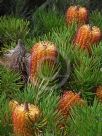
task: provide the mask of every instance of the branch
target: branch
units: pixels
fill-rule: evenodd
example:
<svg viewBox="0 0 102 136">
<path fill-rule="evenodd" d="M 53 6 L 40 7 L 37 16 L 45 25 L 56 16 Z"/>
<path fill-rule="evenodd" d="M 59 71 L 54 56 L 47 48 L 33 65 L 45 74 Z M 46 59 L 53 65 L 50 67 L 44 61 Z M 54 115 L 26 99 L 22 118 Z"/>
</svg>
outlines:
<svg viewBox="0 0 102 136">
<path fill-rule="evenodd" d="M 53 1 L 51 0 L 46 0 L 46 2 L 41 5 L 35 12 L 37 12 L 37 11 L 45 9 L 48 5 L 51 5 L 49 4 Z"/>
<path fill-rule="evenodd" d="M 2 58 L 0 58 L 0 65 L 2 65 L 8 68 L 21 73 L 22 75 L 23 80 L 27 81 L 28 75 L 29 77 L 29 72 L 30 58 L 30 54 L 26 52 L 26 51 L 25 47 L 23 43 L 19 38 L 18 43 L 14 49 L 10 50 L 9 49 L 9 53 L 4 54 L 4 59 Z"/>
</svg>

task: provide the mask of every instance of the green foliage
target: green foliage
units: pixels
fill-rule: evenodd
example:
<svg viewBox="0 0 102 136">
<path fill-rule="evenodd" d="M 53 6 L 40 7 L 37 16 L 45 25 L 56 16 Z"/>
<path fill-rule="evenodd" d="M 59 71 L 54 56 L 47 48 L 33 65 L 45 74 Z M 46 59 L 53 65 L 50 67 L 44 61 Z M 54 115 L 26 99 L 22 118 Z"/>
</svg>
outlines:
<svg viewBox="0 0 102 136">
<path fill-rule="evenodd" d="M 37 105 L 38 105 L 39 101 L 42 97 L 45 93 L 46 95 L 46 90 L 45 89 L 47 84 L 48 86 L 48 83 L 47 83 L 44 85 L 43 86 L 44 81 L 43 81 L 38 85 L 40 86 L 35 86 L 28 84 L 28 86 L 24 88 L 24 91 L 19 92 L 16 94 L 15 99 L 17 99 L 17 101 L 20 101 L 18 102 L 23 103 L 25 101 L 30 102 L 28 103 L 33 103 Z"/>
<path fill-rule="evenodd" d="M 52 86 L 49 86 L 49 82 L 51 81 L 43 79 L 41 80 L 43 81 L 39 81 L 39 80 L 34 84 L 36 85 L 32 85 L 28 83 L 28 84 L 24 89 L 24 90 L 17 93 L 16 94 L 14 98 L 21 103 L 25 102 L 26 101 L 30 103 L 34 103 L 34 104 L 38 105 L 42 102 L 40 102 L 43 98 L 45 99 L 46 97 L 45 96 L 49 95 L 51 92 L 55 93 L 57 97 L 58 94 L 59 96 L 59 92 L 60 90 L 58 89 L 56 84 L 52 84 Z"/>
<path fill-rule="evenodd" d="M 58 48 L 60 53 L 64 58 L 69 59 L 69 57 L 71 61 L 73 58 L 72 59 L 73 55 L 72 57 L 73 53 L 72 55 L 73 48 L 72 45 L 73 35 L 75 34 L 76 28 L 76 24 L 72 24 L 72 26 L 63 26 L 59 28 L 56 28 L 56 29 L 52 31 L 51 36 L 49 36 L 52 42 L 53 41 L 55 43 Z"/>
<path fill-rule="evenodd" d="M 98 135 L 96 136 L 101 136 L 102 132 L 102 103 L 100 103 L 96 100 L 94 100 L 94 104 L 91 106 L 86 105 L 82 107 L 76 107 L 73 109 L 72 110 L 70 118 L 68 118 L 67 125 L 67 132 L 69 136 L 94 136 Z"/>
<path fill-rule="evenodd" d="M 9 110 L 8 103 L 8 99 L 7 101 L 6 96 L 3 92 L 1 95 L 0 93 L 0 135 L 3 136 L 11 136 L 12 129 L 11 118 L 11 114 Z"/>
<path fill-rule="evenodd" d="M 68 83 L 70 84 L 72 89 L 77 90 L 81 90 L 83 94 L 86 90 L 86 92 L 90 92 L 90 89 L 93 93 L 93 90 L 92 89 L 97 86 L 101 84 L 102 78 L 102 73 L 100 69 L 102 65 L 102 57 L 101 52 L 102 50 L 101 43 L 99 47 L 96 48 L 96 47 L 95 46 L 93 50 L 95 51 L 95 47 L 97 50 L 97 52 L 95 54 L 93 53 L 90 57 L 88 53 L 81 50 L 75 50 L 74 55 L 75 58 L 74 59 L 73 69 L 71 77 L 71 81 Z M 99 55 L 100 53 L 100 57 Z"/>
<path fill-rule="evenodd" d="M 58 28 L 64 25 L 64 20 L 63 16 L 62 16 L 56 12 L 52 11 L 48 10 L 50 11 L 45 11 L 41 10 L 43 11 L 37 11 L 33 16 L 33 24 L 34 22 L 33 26 L 34 25 L 32 29 L 33 29 L 32 33 L 37 36 L 39 35 L 42 36 L 40 35 L 45 34 L 52 31 L 52 29 Z"/>
<path fill-rule="evenodd" d="M 45 35 L 40 37 L 40 40 L 49 40 L 55 43 L 59 50 L 61 55 L 66 61 L 71 63 L 72 66 L 70 72 L 71 70 L 70 79 L 67 87 L 77 91 L 81 91 L 83 96 L 87 97 L 87 95 L 92 95 L 94 90 L 93 90 L 96 86 L 101 85 L 102 75 L 102 71 L 101 73 L 100 69 L 102 65 L 102 54 L 101 56 L 102 49 L 101 42 L 98 46 L 94 46 L 91 51 L 92 55 L 89 55 L 88 52 L 82 50 L 78 48 L 73 48 L 72 42 L 73 38 L 74 33 L 75 35 L 76 29 L 76 24 L 71 25 L 73 26 L 67 27 L 64 25 L 61 24 L 58 28 L 56 27 L 51 27 L 53 28 L 52 30 L 48 29 L 49 33 L 45 34 Z M 93 14 L 93 17 L 92 22 L 97 23 L 97 24 L 95 25 L 101 26 L 101 22 L 96 20 Z M 48 17 L 44 18 L 45 26 L 49 25 L 48 24 L 47 18 Z M 102 14 L 99 14 L 98 20 L 100 20 L 101 17 L 100 16 Z M 50 21 L 54 26 L 56 21 L 53 22 L 53 23 Z M 63 59 L 60 59 L 60 63 L 62 60 Z M 57 21 L 59 20 L 57 16 Z M 97 11 L 95 14 L 96 14 L 97 17 Z M 43 27 L 41 28 L 45 28 L 47 27 Z M 37 39 L 39 39 L 38 36 Z M 65 66 L 64 64 L 63 67 Z M 49 26 L 48 28 L 50 28 Z M 67 71 L 66 73 L 68 73 Z M 99 22 L 99 25 L 98 24 Z M 68 68 L 69 70 L 69 67 Z"/>
<path fill-rule="evenodd" d="M 26 46 L 27 51 L 31 51 L 31 50 L 35 43 L 39 41 L 37 38 L 33 37 L 28 37 L 30 38 L 26 39 L 24 43 L 25 43 L 25 48 Z"/>
<path fill-rule="evenodd" d="M 67 83 L 67 88 L 78 91 L 81 91 L 83 97 L 87 98 L 91 98 L 94 94 L 94 88 L 102 84 L 101 82 L 102 80 L 102 73 L 100 69 L 101 69 L 102 65 L 102 53 L 101 55 L 102 49 L 102 43 L 95 45 L 91 48 L 90 54 L 85 50 L 81 49 L 78 47 L 74 47 L 72 43 L 73 41 L 73 35 L 75 34 L 76 28 L 76 24 L 71 25 L 73 26 L 68 27 L 64 26 L 59 28 L 60 29 L 55 29 L 51 32 L 43 37 L 42 39 L 50 40 L 54 42 L 58 48 L 59 51 L 61 56 L 62 56 L 63 60 L 60 58 L 60 61 L 64 70 L 65 70 L 63 74 L 65 78 L 65 76 L 69 76 L 69 72 L 70 72 L 70 76 Z M 62 63 L 63 61 L 64 59 L 66 63 Z M 71 65 L 71 67 L 69 67 L 69 62 Z M 64 78 L 63 79 L 64 81 Z"/>
<path fill-rule="evenodd" d="M 47 131 L 50 133 L 54 133 L 56 134 L 60 132 L 60 129 L 58 129 L 58 123 L 61 121 L 63 121 L 63 119 L 60 114 L 57 110 L 59 98 L 60 98 L 57 92 L 58 91 L 54 89 L 55 87 L 56 86 L 50 87 L 48 87 L 49 82 L 44 83 L 46 82 L 44 80 L 38 85 L 40 86 L 33 86 L 29 84 L 25 89 L 24 92 L 18 93 L 17 97 L 16 95 L 16 100 L 17 100 L 21 103 L 25 102 L 25 101 L 35 104 L 33 105 L 37 105 L 40 108 L 41 112 L 41 116 L 37 123 L 35 124 L 34 125 L 35 129 L 36 129 L 40 130 L 41 134 L 45 134 L 46 130 Z"/>
<path fill-rule="evenodd" d="M 90 23 L 93 25 L 98 26 L 101 30 L 102 28 L 102 16 L 101 12 L 97 11 L 93 11 L 90 15 Z"/>
<path fill-rule="evenodd" d="M 19 74 L 14 72 L 10 70 L 5 68 L 5 67 L 0 66 L 0 96 L 2 93 L 6 95 L 7 98 L 13 98 L 14 97 L 16 93 L 20 91 L 20 87 L 23 85 L 21 81 L 21 78 Z"/>
<path fill-rule="evenodd" d="M 4 16 L 5 17 L 0 17 L 0 36 L 2 41 L 6 43 L 7 41 L 8 45 L 11 41 L 13 42 L 17 42 L 18 39 L 20 39 L 24 40 L 27 36 L 29 32 L 29 22 L 25 20 L 22 19 L 9 16 L 8 17 Z"/>
<path fill-rule="evenodd" d="M 1 54 L 2 52 L 1 57 L 2 55 L 3 54 L 4 54 L 8 52 L 10 51 L 8 50 L 11 50 L 15 48 L 16 47 L 16 43 L 15 42 L 11 42 L 8 44 L 9 43 L 4 43 L 2 48 L 1 49 Z"/>
<path fill-rule="evenodd" d="M 41 80 L 45 80 L 46 83 L 46 81 L 49 82 L 49 87 L 51 85 L 52 87 L 53 84 L 57 84 L 57 80 L 59 80 L 57 78 L 60 70 L 60 66 L 61 67 L 57 59 L 58 58 L 53 58 L 53 55 L 52 58 L 46 58 L 45 56 L 44 61 L 43 59 L 41 63 L 40 61 L 38 73 L 37 76 L 38 76 L 38 80 L 43 81 Z"/>
<path fill-rule="evenodd" d="M 38 42 L 39 42 L 39 37 L 38 39 L 34 37 L 35 38 L 30 37 L 28 38 L 23 41 L 26 49 L 27 51 L 27 52 L 31 53 L 31 50 L 35 43 Z M 1 51 L 3 54 L 8 52 L 10 50 L 15 48 L 17 44 L 16 42 L 10 42 L 9 44 L 5 43 L 4 44 L 1 50 Z"/>
</svg>

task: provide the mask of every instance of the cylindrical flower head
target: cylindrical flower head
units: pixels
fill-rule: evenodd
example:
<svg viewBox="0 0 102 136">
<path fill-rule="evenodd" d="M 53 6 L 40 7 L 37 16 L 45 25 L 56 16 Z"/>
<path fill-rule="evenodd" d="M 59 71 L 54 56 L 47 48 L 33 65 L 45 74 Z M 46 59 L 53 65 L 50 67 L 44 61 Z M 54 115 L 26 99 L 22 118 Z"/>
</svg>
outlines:
<svg viewBox="0 0 102 136">
<path fill-rule="evenodd" d="M 69 114 L 70 110 L 73 106 L 77 104 L 82 105 L 83 105 L 84 101 L 84 100 L 81 99 L 80 95 L 71 91 L 65 91 L 59 102 L 59 109 L 64 116 L 65 114 L 65 116 Z"/>
<path fill-rule="evenodd" d="M 38 80 L 38 75 L 39 73 L 41 74 L 40 72 L 43 72 L 41 71 L 42 65 L 44 65 L 44 63 L 48 62 L 49 64 L 49 68 L 50 70 L 52 66 L 53 67 L 57 60 L 58 52 L 56 46 L 52 43 L 48 41 L 42 41 L 38 43 L 37 43 L 33 46 L 31 56 L 30 71 L 30 80 L 32 83 L 36 82 L 37 78 Z"/>
<path fill-rule="evenodd" d="M 94 44 L 100 42 L 102 38 L 102 34 L 100 29 L 98 27 L 94 26 L 92 28 L 92 37 L 91 44 Z"/>
<path fill-rule="evenodd" d="M 75 45 L 78 45 L 82 48 L 88 48 L 86 47 L 90 46 L 91 36 L 90 26 L 88 25 L 84 25 L 82 26 L 78 29 L 76 35 L 75 33 L 74 41 L 73 41 Z"/>
<path fill-rule="evenodd" d="M 35 105 L 24 103 L 26 104 L 22 104 L 18 106 L 17 106 L 12 114 L 13 125 L 14 127 L 14 132 L 15 136 L 33 136 L 34 132 L 33 131 L 33 126 L 36 121 L 39 117 L 40 116 L 40 112 L 37 106 L 33 106 Z"/>
<path fill-rule="evenodd" d="M 81 25 L 87 23 L 88 23 L 89 18 L 89 14 L 88 10 L 84 7 L 76 6 L 71 6 L 67 9 L 66 14 L 66 20 L 67 24 L 73 24 L 71 23 L 75 22 L 79 25 Z"/>
<path fill-rule="evenodd" d="M 94 44 L 98 44 L 96 43 L 100 42 L 102 34 L 101 33 L 100 29 L 99 28 L 95 26 L 91 27 L 90 25 L 84 25 L 82 26 L 78 29 L 76 33 L 73 41 L 74 45 L 78 45 L 82 48 L 89 49 L 91 45 L 92 46 Z"/>
</svg>

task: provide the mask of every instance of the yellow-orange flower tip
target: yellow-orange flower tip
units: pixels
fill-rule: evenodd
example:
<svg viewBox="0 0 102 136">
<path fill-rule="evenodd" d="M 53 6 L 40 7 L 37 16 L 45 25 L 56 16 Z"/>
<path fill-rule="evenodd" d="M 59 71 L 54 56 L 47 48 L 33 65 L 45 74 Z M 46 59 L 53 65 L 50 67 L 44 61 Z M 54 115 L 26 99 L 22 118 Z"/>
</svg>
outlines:
<svg viewBox="0 0 102 136">
<path fill-rule="evenodd" d="M 84 8 L 86 7 L 76 6 L 71 6 L 67 9 L 66 14 L 66 21 L 68 25 L 74 23 L 72 22 L 76 22 L 79 26 L 85 24 L 89 22 L 89 13 L 88 9 Z"/>
<path fill-rule="evenodd" d="M 14 112 L 14 109 L 20 104 L 18 102 L 14 100 L 10 100 L 9 103 L 9 107 L 12 113 L 13 110 Z"/>
<path fill-rule="evenodd" d="M 98 43 L 102 40 L 102 35 L 101 31 L 97 26 L 93 26 L 93 27 L 88 24 L 87 25 L 83 25 L 80 27 L 78 29 L 74 37 L 73 42 L 74 45 L 79 45 L 80 48 L 88 49 L 89 51 L 90 47 L 91 46 Z"/>
<path fill-rule="evenodd" d="M 32 104 L 28 104 L 27 102 L 25 103 L 20 105 L 16 107 L 14 111 L 13 112 L 12 116 L 12 120 L 14 128 L 14 134 L 18 136 L 18 135 L 27 136 L 33 136 L 34 131 L 33 130 L 33 126 L 35 122 L 39 119 L 40 115 L 40 111 L 38 107 Z"/>
</svg>

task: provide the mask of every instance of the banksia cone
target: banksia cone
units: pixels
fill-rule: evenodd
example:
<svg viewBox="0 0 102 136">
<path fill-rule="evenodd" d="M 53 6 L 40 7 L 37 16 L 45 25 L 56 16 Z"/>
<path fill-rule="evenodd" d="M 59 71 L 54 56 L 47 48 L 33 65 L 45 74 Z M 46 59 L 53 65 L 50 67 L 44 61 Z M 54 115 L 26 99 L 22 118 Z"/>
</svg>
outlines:
<svg viewBox="0 0 102 136">
<path fill-rule="evenodd" d="M 17 101 L 13 100 L 12 99 L 9 103 L 9 107 L 12 113 L 14 110 L 19 104 Z"/>
<path fill-rule="evenodd" d="M 99 42 L 100 42 L 102 34 L 99 28 L 95 26 L 91 27 L 90 25 L 84 25 L 80 27 L 77 32 L 74 38 L 73 43 L 76 45 L 78 45 L 82 48 L 89 49 L 91 45 L 92 46 L 94 44 L 98 43 Z"/>
<path fill-rule="evenodd" d="M 31 57 L 30 74 L 30 80 L 33 84 L 36 83 L 36 82 L 38 78 L 39 73 L 42 72 L 41 69 L 42 64 L 44 64 L 44 62 L 48 62 L 50 64 L 49 66 L 50 70 L 52 66 L 53 65 L 57 62 L 56 61 L 58 54 L 56 46 L 52 43 L 48 41 L 42 41 L 40 42 L 35 44 L 33 48 L 32 49 Z"/>
<path fill-rule="evenodd" d="M 14 132 L 15 136 L 33 136 L 34 134 L 33 130 L 33 126 L 36 121 L 39 117 L 40 116 L 40 112 L 37 106 L 35 106 L 31 104 L 25 103 L 26 104 L 22 104 L 16 107 L 12 115 L 13 124 L 14 128 Z"/>
<path fill-rule="evenodd" d="M 100 42 L 101 38 L 102 40 L 102 35 L 101 31 L 98 27 L 94 26 L 92 28 L 92 33 L 91 44 L 94 44 Z"/>
<path fill-rule="evenodd" d="M 102 101 L 102 86 L 99 86 L 96 90 L 96 95 L 98 99 Z"/>
<path fill-rule="evenodd" d="M 66 20 L 67 24 L 73 24 L 71 23 L 75 22 L 79 25 L 81 25 L 87 23 L 88 23 L 89 18 L 89 14 L 88 10 L 84 7 L 76 6 L 71 6 L 67 9 L 66 16 Z"/>
<path fill-rule="evenodd" d="M 62 97 L 59 102 L 59 110 L 62 114 L 66 116 L 67 115 L 69 114 L 70 110 L 73 106 L 77 104 L 82 105 L 84 104 L 84 99 L 83 101 L 78 93 L 71 92 L 73 91 L 67 91 L 65 92 L 64 93 Z"/>
</svg>

